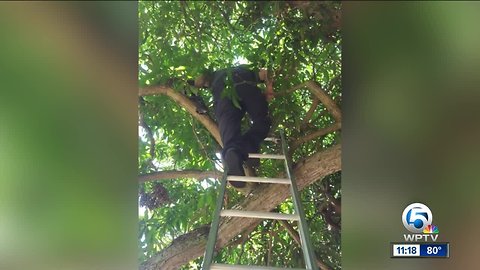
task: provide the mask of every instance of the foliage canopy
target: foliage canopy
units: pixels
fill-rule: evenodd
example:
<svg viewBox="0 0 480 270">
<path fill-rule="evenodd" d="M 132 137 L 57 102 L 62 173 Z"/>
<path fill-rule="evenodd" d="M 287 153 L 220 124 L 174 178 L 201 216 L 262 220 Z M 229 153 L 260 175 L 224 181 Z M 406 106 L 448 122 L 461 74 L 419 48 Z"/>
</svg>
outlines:
<svg viewBox="0 0 480 270">
<path fill-rule="evenodd" d="M 331 125 L 334 121 L 321 104 L 310 114 L 309 110 L 314 101 L 310 92 L 305 90 L 287 91 L 293 87 L 309 80 L 317 82 L 336 103 L 340 105 L 341 93 L 341 38 L 338 31 L 340 3 L 336 2 L 278 2 L 232 1 L 218 2 L 184 1 L 160 2 L 140 1 L 139 6 L 139 87 L 151 85 L 167 85 L 182 93 L 196 92 L 211 108 L 213 96 L 207 91 L 197 91 L 188 87 L 185 80 L 193 78 L 206 69 L 214 70 L 247 63 L 257 68 L 265 67 L 274 72 L 276 97 L 269 106 L 274 123 L 272 129 L 284 129 L 290 141 Z M 140 114 L 139 131 L 139 173 L 144 174 L 158 171 L 194 169 L 208 171 L 221 168 L 218 154 L 220 147 L 210 134 L 196 119 L 168 97 L 163 95 L 141 97 L 139 101 Z M 216 197 L 216 182 L 212 179 L 198 180 L 185 178 L 144 183 L 140 185 L 139 200 L 141 205 L 139 239 L 140 261 L 144 261 L 166 247 L 176 238 L 194 229 L 210 223 Z M 301 193 L 304 202 L 317 257 L 334 269 L 340 269 L 340 246 L 339 213 L 334 214 L 329 205 L 331 200 L 340 201 L 340 172 L 314 184 Z M 265 221 L 258 226 L 244 242 L 224 248 L 216 258 L 220 261 L 231 263 L 286 266 L 297 267 L 303 264 L 298 246 L 278 222 Z M 302 144 L 292 155 L 295 161 L 338 143 L 340 138 L 337 131 Z M 282 172 L 281 164 L 263 161 L 259 175 L 274 176 Z M 228 190 L 229 206 L 238 202 L 244 197 L 233 190 Z M 202 259 L 197 259 L 183 267 L 187 269 L 198 269 Z M 287 212 L 292 211 L 292 204 L 288 201 L 278 207 L 279 211 Z M 263 146 L 265 152 L 280 151 L 271 146 Z"/>
</svg>

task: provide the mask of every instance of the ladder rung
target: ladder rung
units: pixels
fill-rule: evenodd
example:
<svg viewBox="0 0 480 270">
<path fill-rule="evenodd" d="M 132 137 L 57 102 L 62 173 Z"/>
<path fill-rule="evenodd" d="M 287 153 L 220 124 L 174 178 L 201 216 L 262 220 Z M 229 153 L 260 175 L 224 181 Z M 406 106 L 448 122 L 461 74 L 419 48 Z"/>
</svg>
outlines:
<svg viewBox="0 0 480 270">
<path fill-rule="evenodd" d="M 289 214 L 277 213 L 258 211 L 254 211 L 232 210 L 222 210 L 220 214 L 220 216 L 232 216 L 236 217 L 257 218 L 269 219 L 284 220 L 299 220 L 299 218 L 298 214 Z"/>
<path fill-rule="evenodd" d="M 284 155 L 274 154 L 262 154 L 254 153 L 250 153 L 248 154 L 249 158 L 257 158 L 274 159 L 285 159 L 285 157 Z"/>
<path fill-rule="evenodd" d="M 269 178 L 259 177 L 239 176 L 228 176 L 227 179 L 229 181 L 236 181 L 251 182 L 266 183 L 285 184 L 291 184 L 291 183 L 290 179 L 282 178 Z"/>
<path fill-rule="evenodd" d="M 278 267 L 260 266 L 240 265 L 217 264 L 212 264 L 210 268 L 212 270 L 248 270 L 252 269 L 267 270 L 278 270 L 282 269 L 297 270 L 305 270 L 305 268 L 284 268 Z"/>
</svg>

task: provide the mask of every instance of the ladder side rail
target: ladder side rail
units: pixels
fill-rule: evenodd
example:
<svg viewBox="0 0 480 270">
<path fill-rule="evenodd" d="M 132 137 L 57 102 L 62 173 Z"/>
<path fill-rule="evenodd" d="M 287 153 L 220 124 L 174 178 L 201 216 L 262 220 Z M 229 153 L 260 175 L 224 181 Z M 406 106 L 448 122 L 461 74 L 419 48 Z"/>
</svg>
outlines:
<svg viewBox="0 0 480 270">
<path fill-rule="evenodd" d="M 288 147 L 285 139 L 285 135 L 283 130 L 281 130 L 282 149 L 285 157 L 285 165 L 288 176 L 291 182 L 290 189 L 292 196 L 292 200 L 296 211 L 299 216 L 298 226 L 305 262 L 307 269 L 318 270 L 316 263 L 315 258 L 313 247 L 311 243 L 310 236 L 308 228 L 305 217 L 305 213 L 300 199 L 300 195 L 298 189 L 296 181 L 292 172 L 292 165 L 291 158 L 288 154 Z"/>
<path fill-rule="evenodd" d="M 217 199 L 215 211 L 209 232 L 206 249 L 204 257 L 202 266 L 202 270 L 210 270 L 212 264 L 213 258 L 213 254 L 215 250 L 215 246 L 217 238 L 218 230 L 220 219 L 220 212 L 221 212 L 225 194 L 227 181 L 227 170 L 225 170 L 221 182 L 219 193 Z"/>
</svg>

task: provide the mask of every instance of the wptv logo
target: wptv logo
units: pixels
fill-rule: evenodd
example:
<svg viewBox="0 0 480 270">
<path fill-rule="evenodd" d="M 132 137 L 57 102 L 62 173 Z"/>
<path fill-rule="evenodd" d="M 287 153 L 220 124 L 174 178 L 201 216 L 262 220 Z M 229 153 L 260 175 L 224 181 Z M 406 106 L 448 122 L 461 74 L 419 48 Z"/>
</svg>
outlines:
<svg viewBox="0 0 480 270">
<path fill-rule="evenodd" d="M 433 216 L 431 210 L 425 205 L 421 203 L 412 203 L 405 208 L 402 215 L 402 221 L 405 228 L 414 234 L 404 234 L 405 241 L 416 242 L 423 240 L 427 242 L 430 238 L 432 241 L 436 241 L 438 237 L 439 230 L 436 226 L 432 224 Z"/>
</svg>

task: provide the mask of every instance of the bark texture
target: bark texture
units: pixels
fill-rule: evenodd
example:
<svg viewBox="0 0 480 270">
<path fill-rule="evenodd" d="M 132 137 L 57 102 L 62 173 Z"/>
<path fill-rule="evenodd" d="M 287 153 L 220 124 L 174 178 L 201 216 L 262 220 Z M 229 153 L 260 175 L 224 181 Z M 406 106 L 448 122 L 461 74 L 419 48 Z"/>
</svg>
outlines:
<svg viewBox="0 0 480 270">
<path fill-rule="evenodd" d="M 171 245 L 161 251 L 154 256 L 143 263 L 140 268 L 142 270 L 174 270 L 194 259 L 204 254 L 208 233 L 208 227 L 202 227 L 184 235 L 174 240 Z M 341 170 L 341 145 L 336 145 L 305 159 L 294 167 L 294 173 L 299 190 L 333 173 Z M 239 205 L 235 209 L 253 210 L 262 211 L 270 211 L 290 196 L 289 188 L 283 185 L 265 184 L 259 186 Z M 221 248 L 238 235 L 246 228 L 258 223 L 262 220 L 256 219 L 237 218 L 227 217 L 221 219 L 216 246 L 217 249 Z"/>
</svg>

